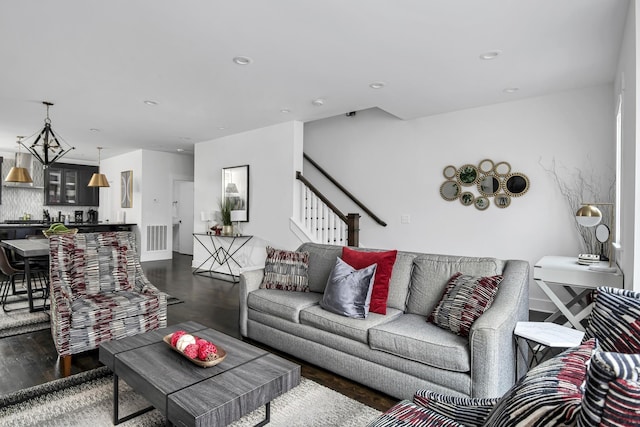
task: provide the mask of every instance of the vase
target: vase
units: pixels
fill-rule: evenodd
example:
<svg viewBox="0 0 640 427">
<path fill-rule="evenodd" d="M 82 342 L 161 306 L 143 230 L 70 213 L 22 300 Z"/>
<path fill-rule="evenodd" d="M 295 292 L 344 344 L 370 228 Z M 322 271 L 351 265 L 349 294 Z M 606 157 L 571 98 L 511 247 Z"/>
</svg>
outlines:
<svg viewBox="0 0 640 427">
<path fill-rule="evenodd" d="M 222 234 L 226 236 L 230 236 L 233 235 L 233 225 L 223 225 L 222 230 Z"/>
</svg>

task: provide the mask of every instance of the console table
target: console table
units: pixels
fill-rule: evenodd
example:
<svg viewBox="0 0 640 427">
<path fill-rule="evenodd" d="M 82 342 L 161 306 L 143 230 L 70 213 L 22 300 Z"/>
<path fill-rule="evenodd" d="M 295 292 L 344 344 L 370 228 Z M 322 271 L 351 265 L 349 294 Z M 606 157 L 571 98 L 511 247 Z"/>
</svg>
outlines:
<svg viewBox="0 0 640 427">
<path fill-rule="evenodd" d="M 235 284 L 237 275 L 233 273 L 232 266 L 235 265 L 238 269 L 243 267 L 235 257 L 239 250 L 243 248 L 254 236 L 248 235 L 231 235 L 229 236 L 204 233 L 193 233 L 195 240 L 207 251 L 208 256 L 193 272 L 193 274 L 204 275 L 212 277 L 214 273 L 229 275 Z M 225 265 L 230 273 L 224 273 L 214 270 L 217 266 L 221 267 Z M 206 268 L 202 268 L 207 264 Z"/>
<path fill-rule="evenodd" d="M 551 322 L 564 314 L 568 321 L 577 330 L 584 331 L 581 321 L 590 313 L 592 304 L 584 300 L 596 287 L 605 286 L 623 288 L 623 275 L 617 265 L 612 266 L 612 271 L 608 270 L 609 262 L 600 262 L 592 266 L 578 264 L 577 257 L 553 256 L 544 256 L 534 266 L 534 279 L 543 291 L 556 306 L 559 310 L 548 317 L 545 321 Z M 565 288 L 571 298 L 568 302 L 563 302 L 557 293 Z M 578 305 L 577 313 L 571 310 Z"/>
</svg>

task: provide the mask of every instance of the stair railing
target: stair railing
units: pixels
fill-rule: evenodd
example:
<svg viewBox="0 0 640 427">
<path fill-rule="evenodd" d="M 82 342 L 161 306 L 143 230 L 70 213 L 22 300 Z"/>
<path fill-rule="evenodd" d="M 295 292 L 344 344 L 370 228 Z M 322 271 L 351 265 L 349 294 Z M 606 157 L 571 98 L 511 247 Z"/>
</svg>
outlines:
<svg viewBox="0 0 640 427">
<path fill-rule="evenodd" d="M 304 177 L 300 171 L 297 171 L 296 178 L 303 183 L 301 198 L 302 202 L 300 215 L 304 228 L 311 234 L 313 239 L 322 243 L 338 245 L 359 246 L 359 221 L 360 215 L 356 213 L 344 214 L 332 203 L 314 186 Z"/>
</svg>

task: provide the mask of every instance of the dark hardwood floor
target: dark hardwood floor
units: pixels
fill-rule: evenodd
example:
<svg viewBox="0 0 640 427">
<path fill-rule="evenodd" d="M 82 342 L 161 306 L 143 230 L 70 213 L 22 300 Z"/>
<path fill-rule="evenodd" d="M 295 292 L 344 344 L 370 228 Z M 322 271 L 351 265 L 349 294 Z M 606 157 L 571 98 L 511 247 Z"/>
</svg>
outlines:
<svg viewBox="0 0 640 427">
<path fill-rule="evenodd" d="M 149 280 L 161 290 L 185 302 L 168 306 L 168 324 L 174 324 L 189 320 L 193 320 L 237 338 L 240 338 L 238 323 L 239 319 L 238 285 L 227 281 L 191 274 L 191 256 L 174 253 L 173 260 L 145 262 L 143 268 Z M 61 377 L 57 355 L 49 329 L 0 339 L 0 395 L 4 395 L 18 390 L 48 382 Z M 302 367 L 302 375 L 379 410 L 384 411 L 393 405 L 397 400 L 327 371 L 270 349 L 275 353 L 299 363 Z M 98 360 L 98 352 L 96 350 L 73 356 L 72 361 L 72 374 L 89 370 L 101 366 Z"/>
</svg>

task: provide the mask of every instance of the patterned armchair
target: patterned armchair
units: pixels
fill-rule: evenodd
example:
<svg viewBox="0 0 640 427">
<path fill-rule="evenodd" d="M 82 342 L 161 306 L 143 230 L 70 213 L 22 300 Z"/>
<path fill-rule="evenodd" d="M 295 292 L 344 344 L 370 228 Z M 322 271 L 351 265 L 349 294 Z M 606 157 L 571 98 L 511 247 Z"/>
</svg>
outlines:
<svg viewBox="0 0 640 427">
<path fill-rule="evenodd" d="M 426 390 L 420 390 L 415 393 L 413 401 L 403 400 L 372 422 L 368 427 L 411 426 L 417 427 L 528 426 L 575 425 L 579 427 L 592 426 L 640 426 L 640 293 L 603 287 L 595 291 L 595 304 L 591 314 L 583 343 L 562 353 L 532 369 L 501 398 L 491 399 L 460 398 L 442 395 Z"/>
<path fill-rule="evenodd" d="M 135 235 L 131 232 L 106 232 L 69 235 L 57 235 L 50 238 L 51 331 L 57 351 L 62 360 L 62 368 L 66 376 L 70 373 L 71 355 L 97 348 L 103 342 L 134 335 L 166 326 L 167 318 L 166 294 L 160 291 L 148 281 L 139 263 Z"/>
</svg>

